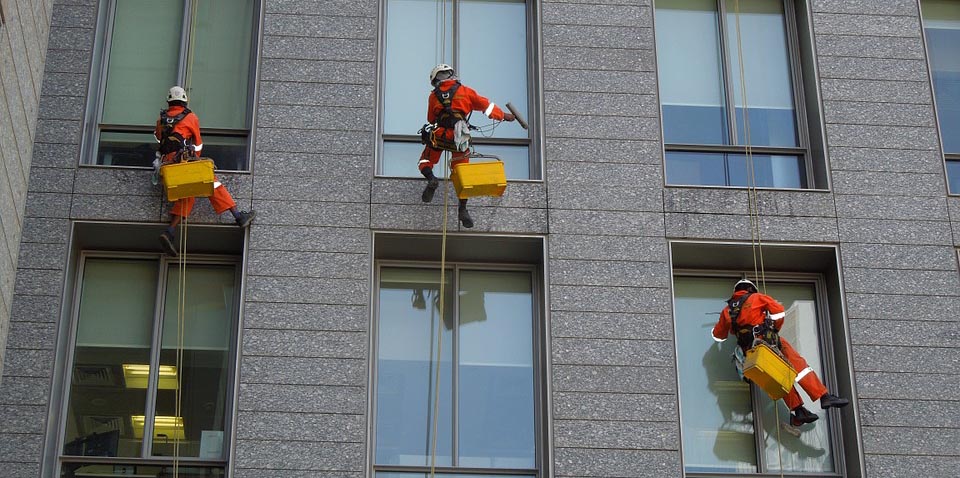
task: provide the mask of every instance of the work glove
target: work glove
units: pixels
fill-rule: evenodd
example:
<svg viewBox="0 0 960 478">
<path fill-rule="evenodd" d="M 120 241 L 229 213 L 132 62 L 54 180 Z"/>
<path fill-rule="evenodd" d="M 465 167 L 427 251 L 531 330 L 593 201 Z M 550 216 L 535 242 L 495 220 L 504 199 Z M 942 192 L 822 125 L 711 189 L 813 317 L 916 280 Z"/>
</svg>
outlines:
<svg viewBox="0 0 960 478">
<path fill-rule="evenodd" d="M 506 121 L 510 122 L 515 121 L 516 118 L 515 115 L 514 115 L 510 113 L 504 113 L 504 121 Z"/>
</svg>

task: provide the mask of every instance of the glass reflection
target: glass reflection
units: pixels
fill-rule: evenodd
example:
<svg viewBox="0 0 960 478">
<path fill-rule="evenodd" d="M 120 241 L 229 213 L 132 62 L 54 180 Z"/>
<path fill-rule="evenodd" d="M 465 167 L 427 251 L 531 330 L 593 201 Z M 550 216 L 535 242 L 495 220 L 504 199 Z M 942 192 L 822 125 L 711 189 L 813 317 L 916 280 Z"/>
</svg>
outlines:
<svg viewBox="0 0 960 478">
<path fill-rule="evenodd" d="M 521 272 L 462 271 L 460 275 L 459 382 L 459 466 L 483 468 L 535 468 L 535 440 L 532 332 L 533 307 L 530 274 Z"/>
<path fill-rule="evenodd" d="M 436 450 L 438 466 L 452 466 L 452 410 L 453 304 L 452 272 L 445 273 L 446 291 L 442 328 L 439 300 L 440 271 L 436 269 L 382 268 L 380 274 L 378 329 L 376 439 L 376 464 L 430 466 L 433 442 L 433 428 L 437 383 L 438 334 L 443 333 L 440 357 L 439 399 L 440 403 Z"/>
<path fill-rule="evenodd" d="M 781 472 L 780 455 L 783 459 L 782 471 L 828 473 L 835 469 L 830 438 L 831 418 L 801 391 L 808 408 L 822 417 L 816 423 L 797 428 L 787 424 L 789 412 L 781 401 L 773 402 L 761 392 L 751 395 L 750 387 L 740 379 L 731 360 L 736 346 L 732 338 L 717 344 L 709 335 L 731 291 L 735 278 L 675 277 L 674 282 L 683 453 L 686 472 L 758 473 L 758 454 L 754 432 L 754 396 L 760 397 L 759 408 L 764 458 L 767 469 L 759 472 L 772 473 Z M 787 310 L 787 316 L 782 333 L 808 361 L 819 375 L 822 371 L 814 286 L 809 284 L 767 283 L 767 293 L 783 303 Z M 711 399 L 716 401 L 716 407 L 707 402 Z"/>
<path fill-rule="evenodd" d="M 749 181 L 750 173 L 746 155 L 733 153 L 709 153 L 678 151 L 666 151 L 666 175 L 667 183 L 673 185 L 744 186 L 787 188 L 806 188 L 803 159 L 798 156 L 782 155 L 752 154 L 753 170 L 753 181 Z"/>
<path fill-rule="evenodd" d="M 659 84 L 662 106 L 664 139 L 666 143 L 689 144 L 729 144 L 723 76 L 720 61 L 720 44 L 717 5 L 714 0 L 658 0 L 656 4 L 656 35 Z"/>
<path fill-rule="evenodd" d="M 170 465 L 140 464 L 133 463 L 129 464 L 99 464 L 77 463 L 64 463 L 61 470 L 60 478 L 102 477 L 106 478 L 110 477 L 125 478 L 135 477 L 140 478 L 163 478 L 175 476 L 174 467 Z M 179 465 L 175 474 L 181 478 L 220 478 L 226 476 L 224 467 L 204 467 Z"/>
<path fill-rule="evenodd" d="M 730 47 L 730 75 L 736 108 L 738 144 L 790 147 L 798 147 L 793 89 L 782 1 L 746 1 L 726 0 L 727 16 L 727 37 Z M 749 125 L 749 139 L 744 126 L 745 104 Z M 743 75 L 741 84 L 741 50 L 743 55 Z M 746 92 L 746 102 L 743 96 L 744 85 Z"/>
<path fill-rule="evenodd" d="M 924 30 L 935 93 L 938 120 L 945 153 L 960 153 L 960 3 L 952 0 L 921 0 Z M 951 192 L 958 193 L 960 189 L 954 188 Z"/>
<path fill-rule="evenodd" d="M 421 178 L 417 165 L 423 147 L 421 143 L 390 141 L 383 141 L 383 175 L 395 177 L 414 177 Z M 496 156 L 504 163 L 505 176 L 509 179 L 530 179 L 529 148 L 526 146 L 512 146 L 483 144 L 476 147 L 477 153 Z M 443 168 L 440 162 L 433 172 L 438 177 L 445 177 Z M 491 158 L 475 158 L 471 161 L 477 162 L 491 161 Z"/>
</svg>

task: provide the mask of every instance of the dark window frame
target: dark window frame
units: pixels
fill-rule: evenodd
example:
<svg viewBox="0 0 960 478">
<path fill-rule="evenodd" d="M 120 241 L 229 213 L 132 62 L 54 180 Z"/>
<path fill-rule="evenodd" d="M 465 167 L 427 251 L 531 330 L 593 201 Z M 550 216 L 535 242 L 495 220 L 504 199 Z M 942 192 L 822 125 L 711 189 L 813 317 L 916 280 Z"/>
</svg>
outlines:
<svg viewBox="0 0 960 478">
<path fill-rule="evenodd" d="M 545 298 L 540 269 L 534 264 L 484 263 L 453 261 L 446 261 L 447 274 L 452 275 L 449 281 L 454 290 L 448 293 L 457 298 L 459 288 L 459 275 L 462 270 L 475 271 L 526 272 L 530 274 L 533 310 L 531 328 L 532 338 L 531 349 L 533 362 L 535 469 L 475 468 L 453 466 L 436 466 L 436 474 L 447 473 L 467 475 L 526 475 L 532 478 L 539 478 L 547 475 L 549 450 L 545 436 L 548 411 L 544 385 L 549 378 L 544 367 L 549 358 L 544 356 L 546 338 L 543 317 L 545 313 Z M 430 473 L 430 466 L 382 465 L 376 463 L 377 429 L 377 419 L 378 347 L 380 338 L 378 320 L 381 306 L 379 299 L 381 269 L 389 268 L 440 269 L 440 262 L 385 259 L 377 259 L 374 264 L 372 302 L 370 382 L 369 390 L 368 453 L 368 464 L 372 477 L 379 472 L 396 472 L 416 474 Z M 453 367 L 452 374 L 455 390 L 451 391 L 453 424 L 456 428 L 458 395 L 456 372 L 457 367 Z M 459 323 L 459 299 L 450 306 L 457 319 L 454 323 Z M 452 437 L 454 444 L 451 450 L 455 460 L 457 436 L 455 428 Z M 454 351 L 452 358 L 455 364 L 459 357 Z M 455 341 L 459 340 L 455 328 L 452 332 Z M 446 342 L 445 347 L 453 345 Z"/>
<path fill-rule="evenodd" d="M 81 140 L 80 166 L 87 167 L 141 169 L 151 169 L 151 166 L 123 165 L 105 165 L 97 163 L 100 147 L 100 134 L 106 132 L 152 134 L 155 126 L 131 125 L 101 123 L 102 110 L 106 93 L 107 70 L 109 63 L 109 53 L 117 2 L 122 0 L 105 0 L 98 3 L 96 29 Z M 211 135 L 234 138 L 245 138 L 246 148 L 244 169 L 218 169 L 218 171 L 241 172 L 251 172 L 253 167 L 255 136 L 254 123 L 258 96 L 259 50 L 262 43 L 263 17 L 263 2 L 254 0 L 253 5 L 253 16 L 251 24 L 251 45 L 249 61 L 246 128 L 240 129 L 206 128 L 202 124 L 202 112 L 198 112 L 201 117 L 201 131 L 204 136 Z M 187 45 L 189 41 L 191 6 L 201 0 L 184 0 L 183 23 L 181 30 L 176 83 L 183 84 L 187 68 Z M 163 98 L 157 98 L 158 106 L 163 106 Z"/>
<path fill-rule="evenodd" d="M 62 470 L 67 465 L 85 464 L 96 465 L 112 465 L 116 467 L 172 467 L 175 461 L 172 457 L 152 455 L 153 421 L 149 419 L 156 416 L 156 397 L 158 389 L 158 376 L 156 372 L 151 372 L 146 391 L 144 437 L 150 432 L 151 440 L 143 439 L 140 457 L 112 457 L 69 455 L 63 453 L 71 391 L 72 373 L 76 352 L 76 342 L 84 268 L 87 259 L 120 259 L 153 261 L 157 263 L 158 278 L 151 335 L 150 357 L 152 370 L 156 370 L 159 363 L 163 337 L 162 330 L 166 292 L 167 275 L 178 267 L 177 260 L 159 254 L 97 250 L 79 251 L 69 301 L 69 318 L 64 363 L 64 373 L 62 393 L 54 402 L 59 414 L 56 421 L 55 439 L 50 442 L 55 448 L 54 476 L 61 476 Z M 215 460 L 190 457 L 179 457 L 179 466 L 186 468 L 222 469 L 225 475 L 230 472 L 232 452 L 230 448 L 235 428 L 236 406 L 239 390 L 237 382 L 239 367 L 240 310 L 242 291 L 242 262 L 240 257 L 232 256 L 196 254 L 187 261 L 187 265 L 217 265 L 233 267 L 235 280 L 234 313 L 232 319 L 227 360 L 225 402 L 222 459 Z"/>
<path fill-rule="evenodd" d="M 540 48 L 539 22 L 540 2 L 523 0 L 526 9 L 527 83 L 527 115 L 525 119 L 529 126 L 527 138 L 489 138 L 478 135 L 472 137 L 471 144 L 477 145 L 510 146 L 525 146 L 528 150 L 529 175 L 527 181 L 541 181 L 543 177 L 543 162 L 540 158 L 539 132 L 541 128 L 539 120 L 540 105 L 542 100 L 540 86 Z M 383 174 L 385 154 L 384 143 L 389 142 L 413 144 L 421 145 L 421 137 L 413 133 L 421 124 L 410 124 L 411 134 L 384 134 L 385 85 L 388 80 L 384 66 L 386 54 L 387 11 L 389 0 L 380 2 L 380 22 L 378 102 L 377 141 L 375 168 L 375 176 L 384 177 L 394 177 Z M 452 38 L 452 65 L 458 72 L 460 63 L 459 58 L 458 33 L 461 28 L 459 5 L 462 0 L 445 0 L 451 2 L 453 23 L 452 32 L 447 32 Z M 424 103 L 424 123 L 429 85 L 424 81 L 423 99 Z M 505 104 L 497 104 L 507 112 Z M 426 71 L 422 77 L 427 78 Z"/>
<path fill-rule="evenodd" d="M 938 139 L 940 146 L 940 150 L 943 155 L 944 161 L 944 172 L 946 180 L 947 192 L 948 196 L 960 196 L 960 188 L 953 190 L 950 187 L 951 184 L 950 165 L 954 165 L 960 170 L 960 151 L 956 152 L 945 152 L 943 138 L 944 134 L 939 117 L 940 115 L 937 105 L 935 85 L 933 79 L 933 66 L 930 60 L 930 52 L 926 33 L 926 29 L 923 12 L 923 0 L 919 0 L 917 4 L 922 33 L 921 38 L 925 55 L 924 60 L 927 67 L 930 89 L 932 96 L 932 101 L 934 108 L 934 117 L 937 125 Z M 956 178 L 956 182 L 960 185 L 960 178 Z M 960 131 L 955 132 L 960 134 Z"/>
<path fill-rule="evenodd" d="M 793 96 L 795 108 L 794 112 L 798 147 L 761 146 L 749 145 L 750 154 L 798 156 L 803 165 L 800 172 L 801 190 L 827 189 L 828 177 L 826 173 L 825 140 L 820 108 L 819 90 L 811 29 L 809 23 L 812 16 L 807 0 L 780 0 L 783 8 Z M 725 0 L 716 0 L 718 23 L 719 61 L 723 83 L 726 128 L 732 144 L 737 142 L 737 116 L 732 78 L 730 70 L 731 46 L 728 41 L 729 24 L 726 17 L 729 12 Z M 665 167 L 668 152 L 711 153 L 745 155 L 748 149 L 747 145 L 723 145 L 672 143 L 663 142 Z M 725 166 L 724 185 L 692 184 L 675 184 L 664 181 L 666 187 L 744 188 L 745 186 L 730 185 L 729 167 Z M 765 189 L 795 189 L 769 186 L 756 186 Z M 661 126 L 662 122 L 662 104 L 661 100 Z M 652 7 L 656 10 L 656 1 Z"/>
</svg>

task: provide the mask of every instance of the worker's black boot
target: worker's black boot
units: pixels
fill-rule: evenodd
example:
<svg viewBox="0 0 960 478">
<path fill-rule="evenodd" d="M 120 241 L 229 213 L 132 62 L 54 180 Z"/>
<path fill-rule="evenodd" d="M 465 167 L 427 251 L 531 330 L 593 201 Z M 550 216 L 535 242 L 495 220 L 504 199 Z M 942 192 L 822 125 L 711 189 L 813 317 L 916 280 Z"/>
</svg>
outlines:
<svg viewBox="0 0 960 478">
<path fill-rule="evenodd" d="M 794 410 L 790 417 L 790 421 L 791 425 L 796 426 L 800 426 L 807 423 L 811 423 L 816 421 L 819 419 L 819 415 L 814 414 L 801 405 Z"/>
<path fill-rule="evenodd" d="M 429 203 L 431 202 L 434 196 L 435 192 L 439 185 L 439 180 L 433 175 L 432 168 L 428 167 L 421 170 L 422 175 L 428 180 L 428 182 L 421 196 L 422 202 Z"/>
<path fill-rule="evenodd" d="M 160 240 L 161 246 L 163 251 L 170 256 L 175 257 L 178 255 L 174 240 L 174 236 L 168 231 L 164 231 L 160 236 Z"/>
<path fill-rule="evenodd" d="M 826 409 L 833 407 L 841 408 L 849 404 L 849 400 L 837 396 L 829 393 L 827 393 L 820 398 L 820 404 L 821 408 Z"/>
<path fill-rule="evenodd" d="M 466 206 L 467 200 L 463 199 L 459 202 L 458 213 L 458 218 L 464 228 L 471 228 L 474 226 L 474 222 L 467 210 Z"/>
<path fill-rule="evenodd" d="M 241 211 L 235 216 L 235 220 L 238 226 L 242 228 L 247 228 L 257 215 L 255 210 L 248 211 L 250 212 Z"/>
</svg>

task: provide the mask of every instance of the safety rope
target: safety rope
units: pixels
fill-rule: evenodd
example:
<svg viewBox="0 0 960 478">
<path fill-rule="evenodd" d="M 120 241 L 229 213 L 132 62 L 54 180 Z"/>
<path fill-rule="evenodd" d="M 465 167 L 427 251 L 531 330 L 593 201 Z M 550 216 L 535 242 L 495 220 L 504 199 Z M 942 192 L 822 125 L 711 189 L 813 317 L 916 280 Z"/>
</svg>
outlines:
<svg viewBox="0 0 960 478">
<path fill-rule="evenodd" d="M 188 219 L 185 214 L 181 219 L 179 227 L 178 281 L 177 318 L 177 343 L 175 365 L 176 363 L 177 385 L 175 399 L 175 412 L 173 428 L 174 440 L 174 456 L 173 460 L 174 478 L 179 478 L 180 438 L 180 432 L 185 433 L 185 429 L 182 425 L 182 396 L 183 362 L 185 330 L 186 275 L 187 255 L 187 223 Z"/>
<path fill-rule="evenodd" d="M 437 335 L 437 365 L 435 374 L 434 403 L 432 430 L 432 439 L 430 461 L 430 478 L 435 478 L 439 420 L 440 385 L 442 358 L 443 333 L 445 304 L 445 283 L 448 207 L 448 189 L 446 183 L 442 184 L 443 192 L 441 256 L 440 268 L 439 307 Z M 445 57 L 446 37 L 446 0 L 437 0 L 437 9 L 440 25 L 438 29 L 439 35 L 438 63 L 442 63 Z M 443 154 L 443 179 L 449 178 L 448 162 L 450 158 L 450 152 L 446 151 Z"/>
<path fill-rule="evenodd" d="M 762 292 L 766 293 L 765 271 L 763 257 L 758 194 L 756 183 L 750 128 L 747 92 L 741 29 L 741 23 L 740 0 L 734 0 L 736 29 L 737 51 L 743 114 L 745 156 L 747 167 L 747 179 L 748 207 L 751 225 L 751 245 L 753 254 L 754 276 L 759 278 Z M 784 478 L 784 466 L 782 454 L 782 447 L 780 417 L 780 408 L 777 401 L 773 401 L 775 415 L 779 476 Z"/>
<path fill-rule="evenodd" d="M 192 77 L 195 52 L 195 37 L 197 22 L 199 4 L 200 0 L 193 0 L 191 3 L 190 20 L 188 34 L 186 76 L 185 81 L 183 86 L 186 91 L 191 92 L 192 88 Z"/>
</svg>

